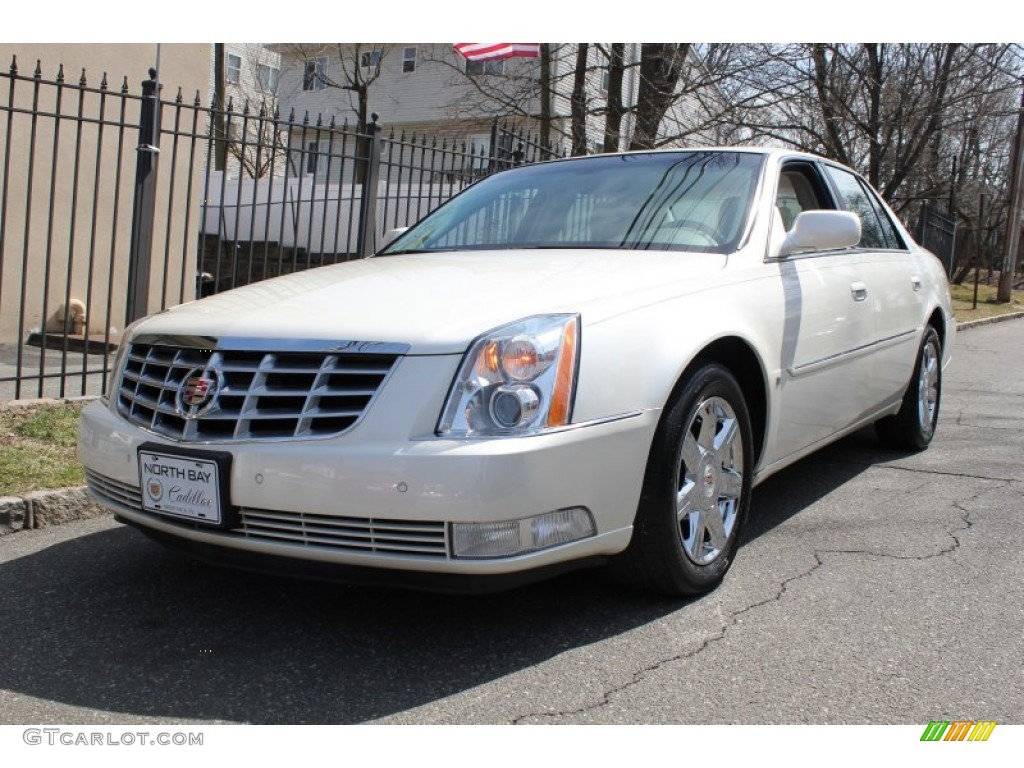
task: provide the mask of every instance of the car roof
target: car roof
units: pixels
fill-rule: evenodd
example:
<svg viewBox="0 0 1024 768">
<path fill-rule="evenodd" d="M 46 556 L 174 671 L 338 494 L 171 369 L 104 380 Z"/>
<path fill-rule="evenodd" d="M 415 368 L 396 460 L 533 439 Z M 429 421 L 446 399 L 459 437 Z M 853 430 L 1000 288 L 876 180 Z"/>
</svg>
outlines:
<svg viewBox="0 0 1024 768">
<path fill-rule="evenodd" d="M 665 147 L 654 149 L 644 149 L 610 153 L 600 153 L 582 156 L 555 158 L 546 162 L 578 161 L 590 158 L 653 154 L 669 154 L 715 152 L 724 152 L 750 154 L 755 154 L 773 158 L 804 158 L 810 160 L 827 160 L 827 158 L 808 152 L 791 148 L 751 146 L 718 146 Z"/>
</svg>

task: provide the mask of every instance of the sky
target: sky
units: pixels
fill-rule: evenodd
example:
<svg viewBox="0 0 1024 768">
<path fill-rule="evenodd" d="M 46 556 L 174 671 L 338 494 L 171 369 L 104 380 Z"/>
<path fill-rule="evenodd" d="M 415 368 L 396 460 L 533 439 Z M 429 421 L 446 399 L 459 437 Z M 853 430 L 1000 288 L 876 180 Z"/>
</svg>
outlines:
<svg viewBox="0 0 1024 768">
<path fill-rule="evenodd" d="M 965 41 L 974 42 L 1018 42 L 1024 35 L 1024 27 L 1006 23 L 1012 7 L 999 0 L 974 0 L 967 14 L 962 3 L 934 2 L 924 6 L 872 0 L 829 6 L 819 0 L 792 0 L 783 5 L 754 0 L 734 0 L 728 4 L 657 0 L 644 1 L 641 13 L 627 13 L 634 6 L 573 2 L 553 3 L 548 0 L 518 0 L 502 5 L 465 0 L 442 0 L 433 4 L 418 0 L 390 0 L 386 3 L 350 2 L 334 4 L 242 3 L 213 4 L 206 0 L 179 0 L 165 5 L 111 0 L 98 4 L 53 0 L 45 5 L 45 22 L 40 19 L 42 5 L 27 3 L 8 4 L 0 30 L 0 42 L 194 42 L 200 39 L 282 41 L 310 41 L 312 36 L 345 42 L 396 41 L 489 40 L 578 41 L 582 39 L 615 39 L 636 42 L 664 39 L 674 26 L 679 40 L 702 42 L 865 42 Z M 142 19 L 142 10 L 151 10 L 151 18 Z"/>
</svg>

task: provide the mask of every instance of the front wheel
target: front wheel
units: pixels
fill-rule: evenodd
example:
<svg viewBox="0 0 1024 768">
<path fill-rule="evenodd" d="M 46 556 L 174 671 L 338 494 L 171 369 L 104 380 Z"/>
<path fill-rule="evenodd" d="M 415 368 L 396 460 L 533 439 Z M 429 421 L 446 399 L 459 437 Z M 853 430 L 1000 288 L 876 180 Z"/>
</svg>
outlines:
<svg viewBox="0 0 1024 768">
<path fill-rule="evenodd" d="M 625 579 L 670 596 L 697 594 L 710 590 L 721 580 L 731 563 L 750 501 L 753 452 L 750 418 L 740 387 L 730 372 L 715 362 L 700 366 L 668 406 L 654 438 L 630 546 L 615 565 Z"/>
<path fill-rule="evenodd" d="M 913 376 L 905 394 L 899 411 L 894 415 L 879 420 L 875 425 L 878 437 L 886 445 L 894 448 L 920 451 L 928 447 L 934 435 L 938 420 L 941 391 L 941 342 L 936 330 L 929 325 L 924 334 L 915 365 Z"/>
</svg>

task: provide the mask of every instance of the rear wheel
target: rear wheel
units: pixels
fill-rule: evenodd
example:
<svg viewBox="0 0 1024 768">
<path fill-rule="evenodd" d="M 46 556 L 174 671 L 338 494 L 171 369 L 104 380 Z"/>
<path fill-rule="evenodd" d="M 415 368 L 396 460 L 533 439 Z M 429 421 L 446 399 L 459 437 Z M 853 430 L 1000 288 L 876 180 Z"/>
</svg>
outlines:
<svg viewBox="0 0 1024 768">
<path fill-rule="evenodd" d="M 927 448 L 933 437 L 937 424 L 941 393 L 941 341 L 934 327 L 928 326 L 922 340 L 911 381 L 904 396 L 901 408 L 895 415 L 881 419 L 875 424 L 877 436 L 886 445 L 898 449 L 921 450 Z"/>
<path fill-rule="evenodd" d="M 716 586 L 730 566 L 749 505 L 753 459 L 752 434 L 748 411 L 740 387 L 730 372 L 718 364 L 710 363 L 700 366 L 669 405 L 654 438 L 630 546 L 615 566 L 627 580 L 672 596 L 702 593 Z"/>
</svg>

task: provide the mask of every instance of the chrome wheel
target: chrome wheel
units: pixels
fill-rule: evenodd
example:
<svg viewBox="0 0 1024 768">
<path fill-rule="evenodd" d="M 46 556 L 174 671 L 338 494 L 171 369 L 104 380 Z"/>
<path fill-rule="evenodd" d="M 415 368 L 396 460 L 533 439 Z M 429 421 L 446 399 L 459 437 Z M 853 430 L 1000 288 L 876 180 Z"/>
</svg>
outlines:
<svg viewBox="0 0 1024 768">
<path fill-rule="evenodd" d="M 927 326 L 915 361 L 913 373 L 906 390 L 899 410 L 896 414 L 881 419 L 875 423 L 876 432 L 883 443 L 895 449 L 921 450 L 926 449 L 934 436 L 938 422 L 941 396 L 942 360 L 942 340 L 933 326 Z"/>
<path fill-rule="evenodd" d="M 738 419 L 731 405 L 722 397 L 712 397 L 700 402 L 684 431 L 676 482 L 676 516 L 680 540 L 687 557 L 697 565 L 705 565 L 716 559 L 726 547 L 735 524 L 743 489 L 744 455 Z"/>
<path fill-rule="evenodd" d="M 920 362 L 918 386 L 918 419 L 924 436 L 929 439 L 934 431 L 939 401 L 939 390 L 940 372 L 939 351 L 937 341 L 929 338 L 923 347 Z"/>
<path fill-rule="evenodd" d="M 698 362 L 667 404 L 652 443 L 647 470 L 629 547 L 611 564 L 614 571 L 623 579 L 672 596 L 699 594 L 715 588 L 732 564 L 750 502 L 752 480 L 746 464 L 754 461 L 753 429 L 742 389 L 730 370 L 715 362 Z"/>
</svg>

